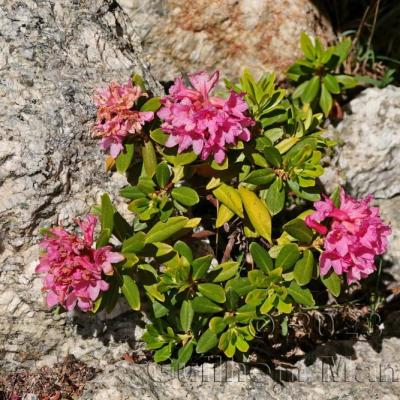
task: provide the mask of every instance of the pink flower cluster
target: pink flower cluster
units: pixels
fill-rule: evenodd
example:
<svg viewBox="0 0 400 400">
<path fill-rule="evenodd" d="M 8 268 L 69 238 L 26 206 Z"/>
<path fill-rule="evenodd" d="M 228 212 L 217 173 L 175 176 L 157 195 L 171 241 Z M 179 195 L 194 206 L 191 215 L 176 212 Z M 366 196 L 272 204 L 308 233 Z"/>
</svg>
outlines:
<svg viewBox="0 0 400 400">
<path fill-rule="evenodd" d="M 349 197 L 341 188 L 340 197 L 340 208 L 336 207 L 331 199 L 327 198 L 323 201 L 316 202 L 314 206 L 317 211 L 305 219 L 307 225 L 326 236 L 324 242 L 324 250 L 320 258 L 320 267 L 321 275 L 326 275 L 332 267 L 337 275 L 346 273 L 348 284 L 364 278 L 375 271 L 376 267 L 374 262 L 375 256 L 384 253 L 388 244 L 388 237 L 391 232 L 390 227 L 383 222 L 379 214 L 379 208 L 368 205 L 372 199 L 372 195 L 360 200 Z M 329 218 L 328 228 L 320 223 Z"/>
<path fill-rule="evenodd" d="M 147 95 L 141 92 L 140 86 L 133 86 L 131 79 L 125 84 L 120 84 L 112 83 L 108 88 L 104 89 L 98 90 L 95 99 L 95 103 L 97 107 L 96 136 L 102 137 L 100 146 L 105 150 L 110 149 L 110 154 L 115 159 L 123 149 L 123 141 L 129 134 L 133 134 L 140 131 L 145 122 L 150 121 L 154 118 L 154 112 L 141 112 L 134 109 L 135 102 L 142 96 Z"/>
<path fill-rule="evenodd" d="M 217 83 L 219 78 L 219 73 L 217 70 L 211 77 L 203 71 L 189 75 L 189 80 L 193 88 L 186 87 L 182 78 L 177 78 L 169 91 L 169 95 L 165 96 L 161 101 L 164 106 L 156 113 L 163 122 L 161 128 L 170 135 L 166 143 L 166 147 L 173 147 L 177 144 L 179 153 L 191 147 L 204 161 L 211 154 L 217 163 L 223 163 L 228 145 L 235 145 L 239 139 L 246 141 L 250 141 L 250 133 L 247 127 L 254 125 L 254 121 L 245 114 L 247 107 L 242 95 L 231 90 L 228 99 L 210 96 L 211 91 Z"/>
<path fill-rule="evenodd" d="M 96 216 L 88 215 L 85 220 L 77 221 L 84 235 L 82 238 L 68 232 L 62 227 L 52 227 L 39 246 L 46 251 L 41 255 L 36 271 L 38 273 L 45 273 L 43 281 L 43 291 L 47 292 L 46 298 L 47 306 L 52 307 L 59 304 L 71 311 L 76 305 L 83 311 L 90 311 L 93 306 L 93 301 L 97 299 L 101 291 L 107 291 L 109 287 L 108 283 L 103 280 L 102 274 L 113 275 L 113 263 L 121 262 L 124 258 L 121 254 L 111 251 L 111 246 L 107 246 L 97 249 L 93 249 L 94 231 L 97 221 Z"/>
</svg>

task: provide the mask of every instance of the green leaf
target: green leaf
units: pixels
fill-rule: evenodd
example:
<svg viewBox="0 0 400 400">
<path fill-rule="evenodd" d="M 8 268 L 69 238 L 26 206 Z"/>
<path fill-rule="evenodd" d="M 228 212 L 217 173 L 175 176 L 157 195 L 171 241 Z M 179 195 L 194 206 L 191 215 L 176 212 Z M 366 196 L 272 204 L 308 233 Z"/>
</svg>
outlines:
<svg viewBox="0 0 400 400">
<path fill-rule="evenodd" d="M 241 352 L 246 353 L 249 349 L 249 345 L 245 339 L 244 340 L 243 336 L 239 335 L 236 340 L 236 344 L 235 344 L 237 349 Z"/>
<path fill-rule="evenodd" d="M 309 81 L 308 79 L 307 81 L 303 82 L 298 86 L 297 86 L 292 95 L 292 96 L 294 99 L 298 98 L 302 96 L 305 90 L 308 87 Z"/>
<path fill-rule="evenodd" d="M 167 345 L 163 347 L 155 352 L 153 358 L 156 363 L 160 363 L 170 358 L 171 354 L 171 346 L 169 345 Z"/>
<path fill-rule="evenodd" d="M 279 142 L 275 147 L 280 153 L 280 154 L 284 154 L 290 150 L 295 144 L 299 142 L 300 138 L 296 137 L 297 136 L 293 136 L 288 138 L 287 138 Z"/>
<path fill-rule="evenodd" d="M 320 199 L 320 195 L 318 190 L 315 188 L 301 188 L 298 183 L 290 179 L 287 182 L 291 190 L 298 196 L 306 200 L 312 201 L 316 201 Z"/>
<path fill-rule="evenodd" d="M 302 258 L 301 258 L 296 262 L 294 270 L 294 276 L 296 281 L 299 285 L 303 286 L 307 284 L 311 281 L 314 267 L 314 258 L 313 254 L 310 250 L 306 249 L 303 254 Z"/>
<path fill-rule="evenodd" d="M 214 317 L 210 320 L 209 325 L 209 329 L 213 332 L 217 334 L 218 334 L 224 331 L 227 325 L 226 321 L 221 317 Z"/>
<path fill-rule="evenodd" d="M 339 94 L 340 92 L 340 87 L 336 79 L 333 75 L 329 74 L 328 74 L 323 77 L 323 84 L 325 84 L 327 90 L 331 93 L 335 94 Z"/>
<path fill-rule="evenodd" d="M 333 102 L 332 97 L 325 85 L 326 84 L 322 84 L 321 94 L 319 102 L 319 104 L 321 108 L 324 113 L 325 117 L 328 117 L 330 112 L 331 111 Z"/>
<path fill-rule="evenodd" d="M 120 212 L 115 212 L 114 217 L 114 233 L 117 238 L 122 242 L 128 237 L 132 234 L 132 228 L 128 223 L 119 213 Z"/>
<path fill-rule="evenodd" d="M 228 261 L 224 263 L 223 263 L 218 266 L 219 267 L 212 272 L 218 272 L 218 273 L 215 278 L 213 278 L 212 282 L 222 282 L 230 279 L 237 273 L 239 266 L 239 262 L 232 261 Z"/>
<path fill-rule="evenodd" d="M 174 165 L 175 167 L 180 166 L 186 165 L 191 163 L 197 159 L 197 154 L 192 151 L 187 151 L 189 152 L 183 152 L 179 154 L 174 155 L 166 154 L 166 152 L 164 152 L 164 156 L 165 160 Z"/>
<path fill-rule="evenodd" d="M 122 291 L 122 292 L 128 303 L 134 311 L 135 310 L 139 310 L 140 308 L 140 295 L 139 290 L 135 281 L 128 275 L 122 275 L 123 280 Z"/>
<path fill-rule="evenodd" d="M 218 347 L 228 358 L 232 358 L 236 352 L 236 348 L 237 336 L 236 332 L 233 334 L 232 330 L 228 330 L 221 335 L 219 340 Z"/>
<path fill-rule="evenodd" d="M 291 221 L 290 221 L 284 225 L 283 224 L 283 229 L 291 236 L 303 243 L 309 243 L 311 242 L 313 237 L 313 233 L 312 231 L 306 224 L 303 219 L 297 218 Z"/>
<path fill-rule="evenodd" d="M 139 262 L 139 258 L 134 254 L 130 253 L 126 253 L 122 255 L 125 257 L 125 260 L 122 266 L 123 269 L 131 268 Z"/>
<path fill-rule="evenodd" d="M 116 279 L 113 277 L 109 283 L 109 287 L 107 291 L 106 292 L 102 292 L 98 299 L 96 301 L 97 310 L 94 309 L 93 312 L 99 311 L 99 307 L 100 309 L 104 309 L 109 313 L 113 310 L 118 301 L 119 297 L 119 289 L 120 287 Z"/>
<path fill-rule="evenodd" d="M 185 186 L 181 186 L 181 187 L 174 188 L 171 193 L 171 196 L 177 201 L 185 206 L 192 206 L 198 203 L 199 201 L 199 197 L 196 191 L 193 189 L 189 187 Z"/>
<path fill-rule="evenodd" d="M 272 232 L 272 228 L 271 217 L 265 204 L 262 200 L 258 198 L 256 194 L 249 190 L 243 187 L 240 187 L 239 190 L 240 197 L 242 198 L 243 204 L 250 221 L 256 232 L 264 238 L 270 243 L 272 242 L 271 234 Z"/>
<path fill-rule="evenodd" d="M 247 295 L 245 300 L 246 304 L 257 306 L 263 302 L 266 297 L 267 297 L 268 293 L 266 289 L 255 289 L 250 292 Z"/>
<path fill-rule="evenodd" d="M 210 283 L 202 283 L 198 285 L 198 289 L 201 294 L 206 297 L 218 303 L 223 303 L 226 301 L 226 297 L 224 289 L 220 286 L 216 284 Z"/>
<path fill-rule="evenodd" d="M 146 92 L 145 82 L 144 81 L 140 74 L 134 74 L 132 77 L 132 81 L 134 85 L 138 86 L 143 90 L 141 91 Z"/>
<path fill-rule="evenodd" d="M 253 289 L 253 285 L 252 284 L 247 277 L 237 277 L 227 282 L 226 286 L 227 288 L 229 287 L 240 296 L 244 296 L 248 294 L 247 293 Z"/>
<path fill-rule="evenodd" d="M 244 217 L 243 211 L 243 207 L 241 197 L 236 189 L 223 183 L 217 188 L 213 192 L 214 196 L 222 203 L 229 208 L 229 209 L 242 218 Z"/>
<path fill-rule="evenodd" d="M 166 145 L 165 144 L 168 139 L 168 137 L 169 135 L 162 131 L 163 130 L 159 128 L 150 132 L 150 137 L 157 143 L 162 145 Z"/>
<path fill-rule="evenodd" d="M 133 158 L 134 152 L 134 145 L 132 144 L 126 144 L 125 143 L 123 152 L 120 153 L 116 159 L 116 167 L 118 172 L 121 173 L 125 173 L 128 169 L 130 165 Z"/>
<path fill-rule="evenodd" d="M 282 157 L 279 151 L 273 146 L 265 146 L 264 149 L 264 155 L 266 160 L 273 166 L 277 168 L 279 168 L 282 162 Z"/>
<path fill-rule="evenodd" d="M 321 276 L 321 280 L 324 285 L 325 285 L 332 295 L 336 297 L 340 295 L 341 289 L 341 280 L 339 276 L 333 271 L 330 271 L 327 275 Z"/>
<path fill-rule="evenodd" d="M 156 179 L 159 186 L 159 187 L 164 188 L 169 181 L 171 177 L 171 174 L 167 163 L 165 162 L 161 162 L 161 163 L 157 165 L 155 173 L 156 175 Z"/>
<path fill-rule="evenodd" d="M 216 223 L 216 228 L 218 228 L 222 226 L 232 218 L 235 214 L 235 213 L 228 208 L 228 207 L 221 203 L 218 208 Z"/>
<path fill-rule="evenodd" d="M 131 253 L 137 253 L 141 251 L 145 246 L 145 242 L 146 234 L 143 232 L 137 232 L 135 235 L 129 238 L 123 242 L 122 247 L 122 252 Z"/>
<path fill-rule="evenodd" d="M 280 313 L 289 314 L 292 312 L 292 305 L 291 303 L 287 303 L 285 302 L 281 299 L 278 300 L 277 309 Z"/>
<path fill-rule="evenodd" d="M 315 49 L 308 35 L 304 32 L 302 32 L 300 38 L 300 46 L 303 53 L 308 60 L 314 60 L 315 56 Z"/>
<path fill-rule="evenodd" d="M 244 304 L 243 306 L 239 307 L 236 311 L 236 320 L 237 322 L 248 323 L 252 320 L 256 318 L 257 318 L 257 312 L 256 307 L 248 304 Z"/>
<path fill-rule="evenodd" d="M 192 323 L 194 315 L 194 312 L 191 301 L 186 300 L 182 302 L 182 304 L 180 312 L 180 320 L 183 331 L 186 332 L 190 330 Z"/>
<path fill-rule="evenodd" d="M 276 176 L 274 172 L 271 168 L 263 168 L 261 169 L 257 169 L 249 173 L 244 180 L 244 182 L 256 185 L 266 185 L 272 182 Z"/>
<path fill-rule="evenodd" d="M 197 353 L 200 354 L 205 353 L 217 346 L 218 342 L 218 338 L 216 334 L 209 329 L 207 329 L 200 337 L 197 343 L 196 350 Z"/>
<path fill-rule="evenodd" d="M 152 307 L 155 319 L 156 318 L 161 318 L 164 316 L 169 314 L 170 310 L 162 304 L 160 302 L 153 300 L 152 303 Z"/>
<path fill-rule="evenodd" d="M 178 365 L 178 369 L 183 368 L 189 361 L 192 355 L 194 347 L 194 345 L 193 341 L 188 341 L 184 346 L 179 349 L 178 354 L 178 359 L 177 361 Z"/>
<path fill-rule="evenodd" d="M 305 288 L 301 288 L 296 282 L 292 281 L 290 285 L 287 289 L 290 296 L 299 304 L 301 304 L 307 306 L 313 306 L 316 304 L 315 303 L 314 299 L 310 290 Z"/>
<path fill-rule="evenodd" d="M 134 200 L 142 198 L 146 198 L 146 194 L 141 191 L 138 187 L 134 186 L 126 186 L 120 190 L 120 194 L 121 196 L 129 199 Z"/>
<path fill-rule="evenodd" d="M 339 57 L 338 64 L 341 64 L 347 57 L 348 56 L 351 49 L 352 44 L 352 40 L 350 38 L 346 38 L 348 39 L 343 40 L 335 46 L 335 52 Z"/>
<path fill-rule="evenodd" d="M 214 256 L 208 255 L 195 259 L 192 264 L 193 273 L 192 275 L 192 279 L 196 281 L 196 280 L 200 279 L 205 275 L 209 268 L 212 260 Z"/>
<path fill-rule="evenodd" d="M 219 312 L 223 310 L 223 308 L 205 297 L 195 297 L 192 302 L 193 310 L 197 313 L 215 313 Z"/>
<path fill-rule="evenodd" d="M 152 179 L 152 178 L 145 176 L 141 176 L 143 177 L 140 177 L 137 185 L 138 189 L 147 195 L 148 195 L 154 192 L 155 188 L 155 184 Z"/>
<path fill-rule="evenodd" d="M 358 84 L 357 79 L 354 77 L 347 75 L 336 75 L 335 77 L 338 83 L 342 85 L 343 85 L 344 88 L 349 89 L 356 87 Z"/>
<path fill-rule="evenodd" d="M 186 258 L 189 263 L 192 263 L 193 259 L 193 254 L 191 249 L 185 242 L 181 241 L 177 241 L 174 245 L 174 249 L 182 256 Z"/>
<path fill-rule="evenodd" d="M 111 234 L 114 226 L 114 208 L 111 202 L 109 195 L 106 193 L 104 193 L 101 198 L 101 218 L 100 218 L 102 230 L 109 229 Z"/>
<path fill-rule="evenodd" d="M 318 76 L 314 76 L 308 83 L 303 92 L 301 96 L 301 99 L 303 103 L 311 103 L 316 97 L 317 96 L 320 89 L 320 79 Z"/>
<path fill-rule="evenodd" d="M 274 307 L 275 301 L 277 297 L 278 296 L 274 293 L 270 295 L 269 295 L 260 308 L 260 312 L 263 314 L 268 314 Z"/>
<path fill-rule="evenodd" d="M 173 217 L 169 218 L 166 222 L 159 222 L 154 225 L 146 235 L 145 243 L 148 244 L 148 243 L 161 242 L 167 239 L 184 228 L 188 221 L 188 218 L 178 216 L 180 217 Z"/>
<path fill-rule="evenodd" d="M 271 215 L 275 215 L 279 213 L 284 208 L 286 195 L 284 186 L 282 181 L 279 177 L 274 182 L 268 189 L 266 193 L 266 197 L 265 198 L 268 209 Z"/>
<path fill-rule="evenodd" d="M 282 268 L 284 272 L 285 271 L 291 268 L 296 262 L 299 258 L 300 257 L 300 253 L 297 245 L 293 243 L 290 244 L 284 245 L 280 251 L 276 260 L 275 265 L 276 268 Z"/>
<path fill-rule="evenodd" d="M 99 248 L 104 246 L 107 245 L 111 236 L 111 232 L 110 229 L 102 229 L 96 241 L 96 248 Z"/>
<path fill-rule="evenodd" d="M 330 198 L 333 202 L 335 206 L 335 207 L 340 208 L 340 193 L 341 187 L 339 186 L 337 186 L 331 195 Z"/>
<path fill-rule="evenodd" d="M 160 98 L 158 97 L 153 97 L 148 100 L 141 106 L 140 111 L 143 112 L 154 112 L 158 110 L 161 106 Z"/>
<path fill-rule="evenodd" d="M 160 293 L 159 288 L 157 282 L 156 284 L 148 285 L 144 285 L 144 287 L 147 293 L 151 299 L 153 298 L 159 300 L 160 302 L 164 302 L 165 300 L 165 295 L 164 293 Z"/>
<path fill-rule="evenodd" d="M 147 141 L 142 148 L 142 155 L 144 167 L 146 174 L 149 178 L 153 177 L 155 173 L 157 165 L 157 160 L 155 151 L 152 141 Z"/>
<path fill-rule="evenodd" d="M 259 244 L 255 242 L 254 242 L 250 244 L 250 252 L 252 256 L 253 260 L 258 268 L 262 270 L 265 273 L 267 273 L 273 269 L 273 262 L 270 256 L 265 248 L 264 248 Z"/>
</svg>

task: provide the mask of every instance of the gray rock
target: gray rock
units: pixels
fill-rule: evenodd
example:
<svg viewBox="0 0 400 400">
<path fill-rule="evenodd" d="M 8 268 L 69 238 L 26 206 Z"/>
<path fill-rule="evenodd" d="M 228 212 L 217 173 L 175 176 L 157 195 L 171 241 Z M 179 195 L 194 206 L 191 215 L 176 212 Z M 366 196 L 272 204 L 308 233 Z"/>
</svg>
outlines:
<svg viewBox="0 0 400 400">
<path fill-rule="evenodd" d="M 400 206 L 400 180 L 399 176 L 400 164 L 400 88 L 390 86 L 384 89 L 370 88 L 364 91 L 348 105 L 344 119 L 336 128 L 329 127 L 330 135 L 340 143 L 335 149 L 331 165 L 321 179 L 330 193 L 337 184 L 345 185 L 351 194 L 358 197 L 363 197 L 369 194 L 374 195 L 377 205 L 381 207 L 383 217 L 392 227 L 392 235 L 390 239 L 390 247 L 386 258 L 393 266 L 390 271 L 399 282 L 400 278 L 400 215 L 398 211 Z"/>
<path fill-rule="evenodd" d="M 333 31 L 324 14 L 320 12 L 312 0 L 287 0 L 283 1 L 261 0 L 193 0 L 189 6 L 186 0 L 149 0 L 145 2 L 138 0 L 117 0 L 131 17 L 132 25 L 140 37 L 155 76 L 158 80 L 170 80 L 182 73 L 219 69 L 224 77 L 236 78 L 242 71 L 245 66 L 257 74 L 267 69 L 282 73 L 300 54 L 298 41 L 301 31 L 320 36 L 325 40 L 334 40 Z"/>
<path fill-rule="evenodd" d="M 271 369 L 265 365 L 260 368 L 250 368 L 243 364 L 233 362 L 205 363 L 199 366 L 189 366 L 175 374 L 166 367 L 162 367 L 152 363 L 144 365 L 130 364 L 124 361 L 110 366 L 92 382 L 87 387 L 82 396 L 84 400 L 106 400 L 111 397 L 117 400 L 144 399 L 148 400 L 165 399 L 191 399 L 195 400 L 212 399 L 230 399 L 234 400 L 251 399 L 305 399 L 309 400 L 332 399 L 360 399 L 364 398 L 394 400 L 400 397 L 400 364 L 396 353 L 400 345 L 400 339 L 393 338 L 386 340 L 380 353 L 375 352 L 367 342 L 346 341 L 329 343 L 308 354 L 305 360 L 298 363 L 291 369 Z"/>
<path fill-rule="evenodd" d="M 364 196 L 371 193 L 378 199 L 388 199 L 400 194 L 400 180 L 397 173 L 400 165 L 400 137 L 399 133 L 400 121 L 400 89 L 392 85 L 384 89 L 370 88 L 364 91 L 348 105 L 347 113 L 344 119 L 336 128 L 334 136 L 339 142 L 334 163 L 341 178 L 346 183 L 355 195 Z M 332 177 L 325 180 L 331 183 Z"/>
<path fill-rule="evenodd" d="M 82 316 L 58 317 L 47 311 L 40 292 L 41 282 L 34 274 L 38 251 L 39 227 L 57 224 L 68 225 L 75 217 L 87 213 L 105 190 L 115 195 L 126 180 L 120 175 L 106 176 L 104 165 L 104 158 L 90 132 L 96 112 L 92 99 L 94 89 L 113 80 L 127 80 L 132 72 L 141 73 L 152 91 L 161 94 L 161 88 L 149 73 L 143 61 L 139 41 L 126 23 L 128 18 L 112 1 L 92 0 L 81 2 L 70 0 L 55 2 L 40 0 L 13 1 L 4 0 L 0 7 L 0 96 L 2 106 L 0 116 L 0 322 L 0 371 L 22 367 L 32 367 L 36 364 L 50 363 L 71 352 L 79 358 L 101 364 L 119 357 L 134 340 L 136 325 L 135 318 L 122 317 L 111 326 L 97 319 L 80 322 Z M 89 333 L 88 339 L 82 338 Z"/>
</svg>

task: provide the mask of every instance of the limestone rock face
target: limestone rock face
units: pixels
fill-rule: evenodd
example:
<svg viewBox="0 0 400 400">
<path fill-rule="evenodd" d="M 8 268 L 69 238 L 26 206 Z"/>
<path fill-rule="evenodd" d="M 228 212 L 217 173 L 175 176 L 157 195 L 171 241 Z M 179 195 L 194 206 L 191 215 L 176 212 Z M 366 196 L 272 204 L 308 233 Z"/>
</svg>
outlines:
<svg viewBox="0 0 400 400">
<path fill-rule="evenodd" d="M 112 177 L 105 176 L 104 158 L 90 132 L 95 116 L 95 109 L 92 99 L 94 89 L 111 81 L 126 81 L 133 72 L 141 73 L 152 91 L 159 93 L 161 89 L 148 72 L 143 62 L 139 42 L 126 22 L 126 15 L 110 1 L 97 0 L 52 2 L 40 0 L 13 1 L 3 0 L 0 9 L 0 97 L 1 101 L 0 128 L 0 371 L 21 366 L 31 367 L 37 362 L 45 363 L 67 353 L 76 353 L 79 358 L 108 360 L 113 357 L 112 348 L 105 347 L 101 340 L 92 338 L 85 340 L 76 332 L 77 326 L 63 317 L 54 317 L 45 308 L 40 291 L 41 281 L 33 274 L 38 253 L 39 227 L 60 224 L 68 225 L 76 216 L 85 214 L 103 192 L 107 191 L 115 195 L 119 187 L 125 184 L 125 179 L 116 174 Z M 111 327 L 117 331 L 129 331 L 129 336 L 124 336 L 123 349 L 128 347 L 127 338 L 134 335 L 135 324 L 131 318 Z M 93 332 L 103 330 L 104 326 L 97 319 L 88 322 Z M 109 332 L 99 338 L 109 342 Z"/>
<path fill-rule="evenodd" d="M 335 128 L 330 128 L 330 133 L 339 143 L 335 151 L 331 166 L 322 179 L 330 192 L 336 184 L 345 185 L 353 196 L 363 197 L 371 193 L 376 198 L 376 202 L 381 208 L 384 219 L 391 224 L 393 232 L 390 241 L 390 247 L 387 258 L 393 265 L 392 271 L 397 279 L 400 279 L 400 176 L 400 89 L 392 85 L 384 89 L 370 88 L 364 91 L 356 98 L 350 102 L 343 121 Z"/>
<path fill-rule="evenodd" d="M 312 35 L 319 35 L 325 40 L 330 40 L 334 37 L 330 26 L 311 0 L 286 0 L 282 1 L 264 0 L 195 0 L 188 2 L 184 0 L 151 0 L 144 2 L 140 0 L 117 0 L 131 18 L 132 24 L 140 37 L 145 51 L 151 64 L 153 73 L 158 80 L 170 80 L 183 72 L 191 72 L 203 69 L 209 70 L 220 69 L 223 76 L 231 78 L 238 76 L 245 66 L 258 74 L 266 69 L 282 72 L 299 56 L 298 40 L 302 30 Z"/>
</svg>

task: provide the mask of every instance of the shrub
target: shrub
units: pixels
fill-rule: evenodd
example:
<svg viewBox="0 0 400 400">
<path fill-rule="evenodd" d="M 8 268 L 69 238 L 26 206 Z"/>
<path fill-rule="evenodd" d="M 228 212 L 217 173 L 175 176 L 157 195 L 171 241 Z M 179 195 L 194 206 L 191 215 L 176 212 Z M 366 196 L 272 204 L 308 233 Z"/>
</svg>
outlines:
<svg viewBox="0 0 400 400">
<path fill-rule="evenodd" d="M 321 87 L 321 98 L 340 82 L 347 88 L 350 77 L 323 73 L 303 82 L 294 93 L 305 101 L 302 106 L 283 89 L 276 87 L 274 74 L 265 74 L 257 80 L 246 70 L 237 83 L 226 81 L 226 90 L 222 98 L 211 93 L 219 78 L 217 72 L 210 76 L 203 72 L 189 75 L 188 83 L 178 77 L 166 96 L 159 99 L 146 92 L 140 77 L 136 76 L 125 85 L 113 84 L 99 93 L 96 135 L 102 136 L 102 147 L 111 153 L 106 165 L 126 174 L 129 184 L 120 191 L 134 217 L 130 224 L 116 209 L 106 193 L 92 211 L 100 219 L 101 229 L 93 249 L 94 217 L 80 223 L 85 238 L 80 238 L 61 227 L 46 231 L 38 272 L 46 273 L 44 284 L 49 306 L 57 305 L 70 309 L 76 305 L 86 312 L 111 311 L 122 294 L 133 310 L 145 310 L 149 320 L 143 339 L 158 363 L 169 360 L 176 369 L 185 365 L 193 355 L 219 351 L 230 357 L 247 353 L 257 333 L 257 321 L 274 321 L 287 330 L 287 316 L 304 308 L 315 307 L 315 293 L 326 290 L 339 297 L 342 287 L 367 276 L 375 270 L 374 258 L 385 251 L 390 230 L 379 217 L 379 210 L 369 205 L 370 198 L 358 201 L 349 197 L 341 190 L 322 200 L 317 178 L 323 173 L 321 158 L 330 142 L 321 135 L 322 114 L 313 112 L 311 105 Z M 341 63 L 347 54 L 347 43 L 324 50 L 304 36 L 301 43 L 308 59 L 291 68 L 289 78 L 307 79 L 320 70 L 320 64 L 329 72 Z M 323 100 L 321 106 L 326 115 L 329 111 L 330 103 Z"/>
<path fill-rule="evenodd" d="M 300 41 L 300 45 L 304 58 L 298 60 L 290 67 L 287 73 L 287 77 L 295 83 L 297 87 L 293 93 L 293 98 L 300 98 L 303 104 L 309 104 L 318 105 L 327 118 L 333 106 L 333 96 L 341 94 L 347 89 L 357 86 L 357 81 L 354 77 L 342 73 L 343 64 L 350 52 L 352 43 L 349 38 L 343 40 L 334 46 L 330 46 L 325 49 L 317 37 L 313 43 L 306 33 L 302 33 Z"/>
</svg>

